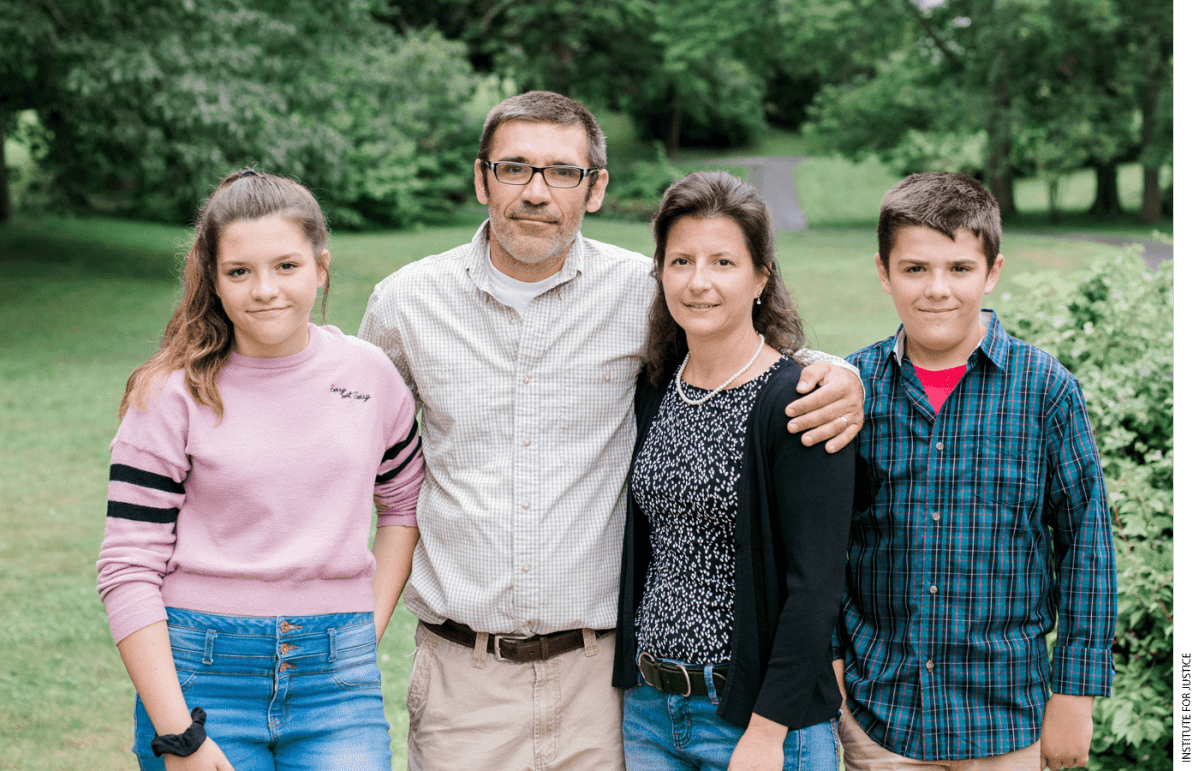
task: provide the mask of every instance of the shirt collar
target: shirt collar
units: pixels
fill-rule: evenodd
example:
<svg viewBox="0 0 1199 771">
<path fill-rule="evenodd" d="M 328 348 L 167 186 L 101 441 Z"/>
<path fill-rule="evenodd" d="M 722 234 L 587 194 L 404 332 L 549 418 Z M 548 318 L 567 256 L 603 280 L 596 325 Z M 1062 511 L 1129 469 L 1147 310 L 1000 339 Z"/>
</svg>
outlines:
<svg viewBox="0 0 1199 771">
<path fill-rule="evenodd" d="M 489 219 L 479 227 L 471 241 L 471 250 L 466 268 L 469 275 L 479 288 L 490 293 L 493 289 L 491 280 L 488 274 L 486 262 L 490 260 L 490 244 Z M 577 233 L 571 244 L 563 265 L 555 275 L 557 279 L 550 289 L 559 286 L 574 278 L 583 272 L 585 244 L 581 233 Z"/>
<path fill-rule="evenodd" d="M 1005 371 L 1009 344 L 1006 333 L 996 314 L 993 310 L 984 308 L 980 312 L 980 321 L 987 323 L 987 331 L 972 352 L 981 351 L 996 367 Z M 892 354 L 897 364 L 901 366 L 906 351 L 906 333 L 902 325 L 895 336 L 895 343 L 892 349 Z"/>
</svg>

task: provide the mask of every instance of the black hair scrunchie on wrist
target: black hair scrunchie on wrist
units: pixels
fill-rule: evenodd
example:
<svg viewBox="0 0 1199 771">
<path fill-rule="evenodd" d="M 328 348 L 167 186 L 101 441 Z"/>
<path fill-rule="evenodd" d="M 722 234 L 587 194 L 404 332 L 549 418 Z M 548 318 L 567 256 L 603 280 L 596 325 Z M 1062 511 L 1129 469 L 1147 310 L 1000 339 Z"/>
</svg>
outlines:
<svg viewBox="0 0 1199 771">
<path fill-rule="evenodd" d="M 206 733 L 203 726 L 206 720 L 206 713 L 202 708 L 198 707 L 191 710 L 192 725 L 182 733 L 164 736 L 156 735 L 149 746 L 157 758 L 165 754 L 170 754 L 181 757 L 187 757 L 197 751 L 207 738 Z"/>
</svg>

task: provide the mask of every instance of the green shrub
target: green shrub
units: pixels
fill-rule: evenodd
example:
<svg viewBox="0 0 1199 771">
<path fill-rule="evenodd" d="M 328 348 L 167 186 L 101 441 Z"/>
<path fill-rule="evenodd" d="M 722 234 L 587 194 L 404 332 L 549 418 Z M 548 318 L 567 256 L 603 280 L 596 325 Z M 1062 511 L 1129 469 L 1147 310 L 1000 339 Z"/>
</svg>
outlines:
<svg viewBox="0 0 1199 771">
<path fill-rule="evenodd" d="M 648 221 L 656 209 L 666 189 L 675 181 L 685 176 L 686 171 L 672 163 L 668 158 L 662 142 L 654 143 L 655 157 L 653 161 L 639 160 L 609 168 L 610 180 L 603 205 L 598 214 L 609 218 L 642 221 Z"/>
<path fill-rule="evenodd" d="M 1118 622 L 1113 650 L 1115 667 L 1111 698 L 1096 699 L 1091 769 L 1169 769 L 1172 732 L 1173 482 L 1173 262 L 1164 261 L 1155 273 L 1148 271 L 1140 257 L 1130 252 L 1097 260 L 1087 269 L 1064 281 L 1055 273 L 1018 277 L 1016 281 L 1030 285 L 1030 296 L 1001 313 L 1008 331 L 1054 355 L 1080 380 L 1102 460 L 1110 505 L 1118 575 Z"/>
<path fill-rule="evenodd" d="M 433 31 L 413 31 L 405 37 L 384 36 L 374 48 L 361 48 L 336 60 L 336 82 L 350 84 L 343 92 L 330 121 L 346 141 L 339 162 L 330 166 L 323 203 L 331 225 L 355 229 L 368 226 L 405 227 L 446 217 L 464 201 L 473 199 L 472 169 L 477 150 L 480 125 L 470 117 L 468 107 L 480 80 L 471 70 L 461 43 L 446 40 Z"/>
</svg>

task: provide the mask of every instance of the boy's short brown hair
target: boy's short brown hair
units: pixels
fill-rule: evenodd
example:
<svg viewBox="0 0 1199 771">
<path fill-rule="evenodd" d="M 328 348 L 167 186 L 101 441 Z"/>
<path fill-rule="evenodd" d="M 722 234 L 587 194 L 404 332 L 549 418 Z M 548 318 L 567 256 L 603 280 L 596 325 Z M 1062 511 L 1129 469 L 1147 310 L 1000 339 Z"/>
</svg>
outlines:
<svg viewBox="0 0 1199 771">
<path fill-rule="evenodd" d="M 889 269 L 889 256 L 900 230 L 907 227 L 929 227 L 953 239 L 960 228 L 969 229 L 982 244 L 988 270 L 992 268 L 1000 250 L 1001 230 L 999 206 L 994 196 L 973 178 L 964 175 L 941 172 L 928 172 L 910 175 L 890 189 L 883 198 L 877 230 L 879 256 L 885 268 Z"/>
</svg>

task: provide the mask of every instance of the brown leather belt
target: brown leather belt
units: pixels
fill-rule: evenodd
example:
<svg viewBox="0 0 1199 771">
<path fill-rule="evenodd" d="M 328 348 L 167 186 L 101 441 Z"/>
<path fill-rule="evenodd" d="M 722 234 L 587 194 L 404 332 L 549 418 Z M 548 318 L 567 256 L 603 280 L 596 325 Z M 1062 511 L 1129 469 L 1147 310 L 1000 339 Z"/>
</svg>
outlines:
<svg viewBox="0 0 1199 771">
<path fill-rule="evenodd" d="M 523 663 L 543 660 L 584 647 L 583 632 L 580 628 L 561 632 L 522 638 L 488 634 L 487 652 L 496 654 L 498 659 Z M 468 626 L 449 620 L 439 625 L 432 625 L 422 621 L 422 625 L 431 632 L 443 638 L 469 648 L 474 648 L 477 633 Z M 595 635 L 599 637 L 614 631 L 610 630 L 595 630 Z"/>
<path fill-rule="evenodd" d="M 664 692 L 686 696 L 695 694 L 706 695 L 708 691 L 703 667 L 685 665 L 662 661 L 643 651 L 638 654 L 637 666 L 646 683 Z M 727 679 L 728 665 L 722 665 L 714 668 L 713 681 L 717 697 L 721 696 Z"/>
</svg>

